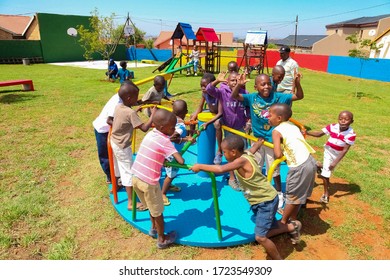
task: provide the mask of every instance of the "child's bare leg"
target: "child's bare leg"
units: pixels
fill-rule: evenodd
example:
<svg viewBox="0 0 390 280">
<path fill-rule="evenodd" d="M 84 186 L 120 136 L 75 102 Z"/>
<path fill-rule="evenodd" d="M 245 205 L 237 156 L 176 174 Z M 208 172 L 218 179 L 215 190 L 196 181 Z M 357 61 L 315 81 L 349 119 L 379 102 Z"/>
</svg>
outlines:
<svg viewBox="0 0 390 280">
<path fill-rule="evenodd" d="M 280 260 L 282 259 L 279 253 L 275 244 L 269 238 L 265 237 L 256 236 L 255 238 L 258 243 L 263 246 L 269 256 L 274 260 Z"/>
<path fill-rule="evenodd" d="M 170 187 L 173 180 L 173 179 L 168 177 L 167 175 L 163 183 L 162 192 L 163 198 L 167 198 L 166 195 L 166 194 L 169 189 L 169 187 Z"/>
<path fill-rule="evenodd" d="M 127 205 L 128 210 L 132 210 L 132 197 L 133 187 L 129 186 L 124 187 L 126 188 L 126 192 L 128 197 L 128 207 Z M 139 202 L 138 201 L 136 206 L 137 208 L 142 206 L 142 203 Z"/>
<path fill-rule="evenodd" d="M 323 177 L 322 176 L 324 188 L 324 196 L 329 197 L 329 178 Z"/>
<path fill-rule="evenodd" d="M 281 184 L 281 177 L 282 176 L 278 175 L 274 177 L 273 178 L 275 186 L 275 189 L 278 191 L 276 192 L 280 192 L 282 191 Z"/>
<path fill-rule="evenodd" d="M 280 221 L 277 221 L 278 225 L 278 227 L 276 228 L 270 229 L 267 234 L 268 239 L 269 238 L 283 233 L 289 232 L 293 232 L 295 229 L 294 225 L 290 223 L 286 224 L 284 224 Z"/>
<path fill-rule="evenodd" d="M 287 224 L 290 218 L 293 220 L 295 220 L 297 219 L 297 215 L 300 207 L 300 204 L 286 204 L 284 209 L 283 214 L 281 221 L 281 223 L 286 224 Z"/>
<path fill-rule="evenodd" d="M 166 235 L 165 237 L 164 230 L 164 221 L 163 214 L 159 215 L 161 216 L 155 217 L 151 217 L 152 221 L 152 226 L 155 226 L 156 229 L 158 234 L 158 240 L 160 243 L 164 242 Z"/>
<path fill-rule="evenodd" d="M 222 138 L 222 130 L 221 125 L 219 121 L 220 120 L 218 120 L 214 122 L 214 126 L 216 131 L 217 149 L 217 153 L 222 154 L 221 146 Z"/>
<path fill-rule="evenodd" d="M 153 229 L 156 229 L 157 231 L 157 227 L 156 223 L 155 218 L 150 215 L 151 225 L 152 230 Z M 150 212 L 148 213 L 150 214 Z"/>
</svg>

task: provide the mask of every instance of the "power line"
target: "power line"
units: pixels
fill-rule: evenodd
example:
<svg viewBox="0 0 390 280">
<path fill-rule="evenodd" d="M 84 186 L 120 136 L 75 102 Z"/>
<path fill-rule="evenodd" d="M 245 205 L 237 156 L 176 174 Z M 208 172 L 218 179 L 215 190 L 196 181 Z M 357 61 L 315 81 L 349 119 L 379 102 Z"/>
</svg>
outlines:
<svg viewBox="0 0 390 280">
<path fill-rule="evenodd" d="M 331 17 L 356 12 L 369 9 L 375 8 L 383 6 L 388 5 L 390 4 L 390 2 L 386 3 L 385 3 L 377 5 L 364 8 L 357 9 L 348 11 L 335 14 L 324 16 L 314 17 L 312 18 L 302 19 L 299 21 L 307 21 L 319 19 Z"/>
</svg>

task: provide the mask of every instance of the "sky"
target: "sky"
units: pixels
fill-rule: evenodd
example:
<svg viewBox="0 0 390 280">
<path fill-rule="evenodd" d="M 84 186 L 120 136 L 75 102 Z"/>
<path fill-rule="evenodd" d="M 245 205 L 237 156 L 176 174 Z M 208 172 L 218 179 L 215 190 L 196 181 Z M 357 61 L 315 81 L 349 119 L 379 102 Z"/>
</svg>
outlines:
<svg viewBox="0 0 390 280">
<path fill-rule="evenodd" d="M 279 39 L 295 34 L 296 19 L 298 15 L 297 35 L 325 35 L 325 25 L 361 17 L 390 14 L 390 1 L 380 0 L 328 0 L 324 1 L 306 0 L 291 0 L 287 1 L 277 0 L 260 1 L 218 0 L 177 1 L 171 0 L 112 0 L 108 1 L 94 0 L 0 0 L 0 14 L 23 15 L 32 15 L 36 13 L 45 13 L 69 15 L 80 15 L 89 16 L 96 7 L 101 16 L 108 17 L 115 13 L 115 23 L 124 25 L 128 13 L 135 26 L 145 32 L 147 36 L 156 36 L 162 31 L 174 31 L 178 22 L 190 23 L 195 33 L 201 27 L 213 28 L 217 32 L 233 32 L 235 37 L 244 38 L 248 30 L 267 30 L 268 38 Z"/>
</svg>

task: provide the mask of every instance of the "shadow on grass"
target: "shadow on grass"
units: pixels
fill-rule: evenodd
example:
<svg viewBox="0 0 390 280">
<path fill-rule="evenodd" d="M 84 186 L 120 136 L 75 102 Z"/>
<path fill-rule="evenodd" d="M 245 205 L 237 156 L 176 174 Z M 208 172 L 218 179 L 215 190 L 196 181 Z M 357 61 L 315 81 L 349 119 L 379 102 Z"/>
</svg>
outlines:
<svg viewBox="0 0 390 280">
<path fill-rule="evenodd" d="M 352 195 L 356 193 L 360 193 L 362 191 L 361 190 L 360 186 L 355 184 L 335 183 L 330 182 L 330 185 L 329 190 L 330 196 L 337 198 L 345 196 Z"/>
<path fill-rule="evenodd" d="M 13 103 L 22 102 L 28 101 L 38 97 L 38 95 L 34 94 L 23 94 L 25 93 L 19 94 L 11 94 L 1 95 L 4 93 L 11 92 L 15 92 L 15 91 L 8 91 L 6 92 L 0 92 L 0 103 L 7 104 Z M 17 90 L 16 91 L 17 92 L 18 92 Z"/>
<path fill-rule="evenodd" d="M 173 97 L 177 97 L 179 96 L 188 94 L 196 92 L 200 92 L 200 90 L 198 89 L 194 89 L 192 90 L 191 90 L 180 92 L 177 93 L 172 95 Z"/>
<path fill-rule="evenodd" d="M 382 98 L 379 96 L 372 94 L 359 91 L 358 92 L 354 92 L 350 93 L 350 96 L 360 99 L 365 98 L 377 100 L 381 100 Z"/>
<path fill-rule="evenodd" d="M 294 245 L 291 242 L 291 241 L 290 237 L 288 233 L 285 233 L 274 237 L 271 237 L 272 242 L 273 241 L 277 248 L 280 254 L 283 259 L 287 259 L 289 255 L 290 255 L 295 251 L 300 252 L 304 250 L 307 246 L 307 244 L 304 240 L 304 236 L 298 244 Z M 269 256 L 267 254 L 267 260 L 270 260 Z"/>
</svg>

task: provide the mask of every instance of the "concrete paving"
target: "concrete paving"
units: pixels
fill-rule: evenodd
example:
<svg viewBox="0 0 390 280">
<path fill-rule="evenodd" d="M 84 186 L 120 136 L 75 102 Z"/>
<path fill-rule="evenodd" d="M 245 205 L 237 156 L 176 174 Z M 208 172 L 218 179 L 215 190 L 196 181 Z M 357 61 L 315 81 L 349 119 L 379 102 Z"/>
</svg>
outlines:
<svg viewBox="0 0 390 280">
<path fill-rule="evenodd" d="M 53 65 L 64 66 L 69 66 L 86 68 L 99 69 L 107 69 L 107 61 L 105 60 L 101 60 L 97 61 L 91 61 L 73 62 L 69 62 L 51 63 L 49 63 Z M 128 62 L 127 67 L 127 68 L 132 69 L 142 67 L 147 67 L 152 66 L 157 67 L 157 65 L 155 64 L 150 64 L 138 62 L 137 63 L 133 62 Z M 120 64 L 119 66 L 120 61 L 117 61 L 118 68 L 120 68 Z"/>
</svg>

